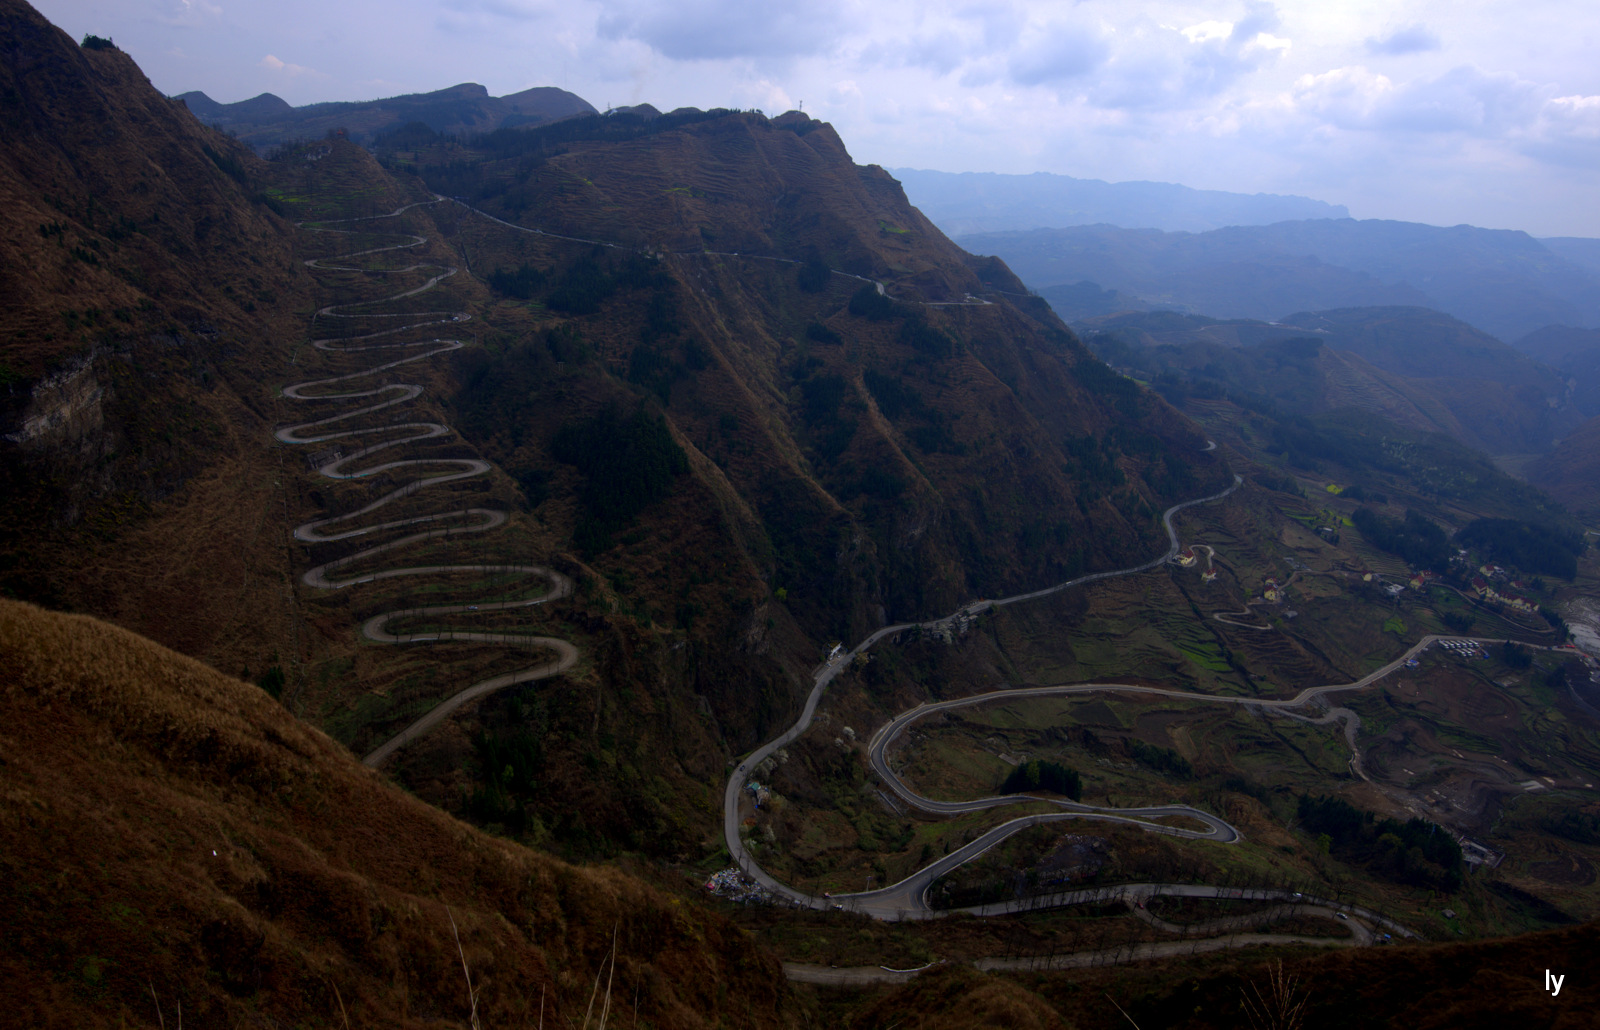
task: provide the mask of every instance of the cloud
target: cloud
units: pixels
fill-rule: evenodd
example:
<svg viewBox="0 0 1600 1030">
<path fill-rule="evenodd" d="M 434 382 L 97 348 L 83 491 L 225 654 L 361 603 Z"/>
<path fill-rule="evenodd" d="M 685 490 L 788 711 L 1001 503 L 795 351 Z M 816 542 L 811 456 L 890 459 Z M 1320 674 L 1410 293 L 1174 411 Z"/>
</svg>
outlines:
<svg viewBox="0 0 1600 1030">
<path fill-rule="evenodd" d="M 642 0 L 630 0 L 602 14 L 596 23 L 599 36 L 613 41 L 630 40 L 641 42 L 670 59 L 688 61 L 811 56 L 833 51 L 852 26 L 844 0 L 817 0 L 801 5 L 770 5 L 744 0 L 682 0 L 671 7 Z"/>
<path fill-rule="evenodd" d="M 1472 67 L 1456 67 L 1437 77 L 1399 84 L 1360 65 L 1302 77 L 1294 85 L 1294 99 L 1301 109 L 1336 127 L 1354 130 L 1401 131 L 1412 133 L 1465 133 L 1481 136 L 1515 135 L 1537 121 L 1551 90 L 1510 73 L 1488 73 Z"/>
<path fill-rule="evenodd" d="M 1018 84 L 1029 86 L 1060 82 L 1081 77 L 1103 65 L 1111 55 L 1105 31 L 1097 25 L 1055 23 L 1041 27 L 1024 36 L 1023 44 L 1012 52 L 1008 65 L 1010 76 Z"/>
<path fill-rule="evenodd" d="M 1539 118 L 1520 149 L 1531 157 L 1581 170 L 1586 178 L 1600 160 L 1600 96 L 1569 95 L 1551 98 L 1542 108 Z"/>
<path fill-rule="evenodd" d="M 1399 55 L 1438 50 L 1442 48 L 1442 41 L 1438 35 L 1421 23 L 1415 23 L 1395 30 L 1386 36 L 1378 37 L 1368 37 L 1365 43 L 1366 48 L 1369 53 L 1381 55 Z"/>
<path fill-rule="evenodd" d="M 1127 26 L 1115 34 L 1116 52 L 1096 75 L 1087 96 L 1096 106 L 1107 109 L 1149 113 L 1190 111 L 1228 92 L 1241 78 L 1278 64 L 1293 47 L 1292 39 L 1273 34 L 1280 24 L 1276 7 L 1266 3 L 1251 3 L 1237 21 L 1207 20 L 1181 27 L 1144 21 Z"/>
<path fill-rule="evenodd" d="M 325 79 L 330 77 L 325 73 L 320 72 L 314 69 L 296 64 L 285 62 L 274 55 L 268 54 L 258 62 L 258 66 L 271 72 L 291 78 L 305 77 Z"/>
<path fill-rule="evenodd" d="M 165 24 L 176 27 L 199 27 L 215 21 L 220 18 L 222 11 L 220 7 L 205 0 L 174 0 L 169 7 L 169 13 L 156 16 L 157 20 Z"/>
</svg>

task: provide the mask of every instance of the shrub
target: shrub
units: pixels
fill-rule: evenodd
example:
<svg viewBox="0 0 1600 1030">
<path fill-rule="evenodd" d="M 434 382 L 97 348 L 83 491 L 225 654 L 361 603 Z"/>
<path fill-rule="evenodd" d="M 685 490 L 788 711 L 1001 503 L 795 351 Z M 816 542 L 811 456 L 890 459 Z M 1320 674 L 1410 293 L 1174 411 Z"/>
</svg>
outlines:
<svg viewBox="0 0 1600 1030">
<path fill-rule="evenodd" d="M 1019 765 L 1012 770 L 1000 787 L 1001 792 L 1007 794 L 1047 791 L 1063 795 L 1076 801 L 1081 799 L 1082 793 L 1081 775 L 1075 770 L 1053 762 L 1034 759 Z"/>
<path fill-rule="evenodd" d="M 803 263 L 800 267 L 798 275 L 798 284 L 801 290 L 808 293 L 822 293 L 827 287 L 832 274 L 831 270 L 826 263 L 817 258 L 811 258 Z"/>
</svg>

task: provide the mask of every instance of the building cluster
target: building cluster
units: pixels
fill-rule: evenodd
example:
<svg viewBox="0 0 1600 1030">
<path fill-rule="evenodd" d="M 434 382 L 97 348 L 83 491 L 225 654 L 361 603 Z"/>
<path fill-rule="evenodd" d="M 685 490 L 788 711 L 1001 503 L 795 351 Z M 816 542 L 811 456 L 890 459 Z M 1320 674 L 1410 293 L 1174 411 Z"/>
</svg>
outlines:
<svg viewBox="0 0 1600 1030">
<path fill-rule="evenodd" d="M 1485 601 L 1502 605 L 1524 613 L 1536 613 L 1539 609 L 1538 604 L 1529 598 L 1507 591 L 1502 591 L 1481 575 L 1471 579 L 1471 586 L 1478 597 Z"/>
</svg>

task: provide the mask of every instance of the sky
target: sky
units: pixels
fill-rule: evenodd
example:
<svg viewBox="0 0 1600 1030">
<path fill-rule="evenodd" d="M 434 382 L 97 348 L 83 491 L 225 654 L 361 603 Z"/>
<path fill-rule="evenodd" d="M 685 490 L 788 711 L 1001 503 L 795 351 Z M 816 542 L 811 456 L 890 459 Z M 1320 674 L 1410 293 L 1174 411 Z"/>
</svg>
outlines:
<svg viewBox="0 0 1600 1030">
<path fill-rule="evenodd" d="M 1600 236 L 1600 5 L 1593 0 L 1385 0 L 1161 2 L 1146 0 L 944 2 L 929 0 L 337 0 L 33 0 L 40 11 L 77 39 L 87 32 L 114 38 L 165 94 L 199 90 L 224 103 L 271 91 L 292 104 L 383 97 L 478 81 L 497 96 L 540 85 L 563 86 L 594 104 L 758 108 L 773 116 L 795 107 L 834 124 L 857 162 L 948 171 L 1045 172 L 1113 181 L 1152 180 L 1240 192 L 1290 193 L 1347 205 L 1353 216 L 1525 230 L 1537 236 Z"/>
</svg>

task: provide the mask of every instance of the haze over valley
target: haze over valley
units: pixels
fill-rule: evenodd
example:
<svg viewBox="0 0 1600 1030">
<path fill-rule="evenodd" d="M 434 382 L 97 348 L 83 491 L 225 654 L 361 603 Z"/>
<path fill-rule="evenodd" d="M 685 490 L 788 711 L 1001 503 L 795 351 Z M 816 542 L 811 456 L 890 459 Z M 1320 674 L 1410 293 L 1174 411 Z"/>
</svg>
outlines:
<svg viewBox="0 0 1600 1030">
<path fill-rule="evenodd" d="M 1600 933 L 1600 223 L 1571 199 L 1600 85 L 1558 45 L 1540 67 L 1526 53 L 1556 4 L 1501 32 L 1503 72 L 1487 71 L 1484 27 L 1410 8 L 1357 23 L 1290 4 L 1080 11 L 932 9 L 899 19 L 827 3 L 806 20 L 717 6 L 396 5 L 355 34 L 340 10 L 287 33 L 251 5 L 137 4 L 116 12 L 0 0 L 0 385 L 0 605 L 3 970 L 19 1026 L 200 1025 L 963 1027 L 1587 1025 Z M 1430 196 L 1375 166 L 1422 176 L 1455 156 Z M 1431 224 L 1470 209 L 1488 226 Z"/>
</svg>

